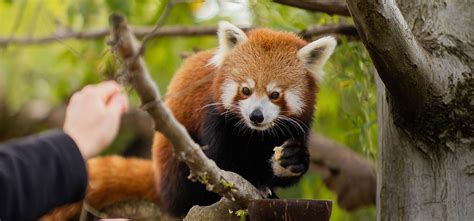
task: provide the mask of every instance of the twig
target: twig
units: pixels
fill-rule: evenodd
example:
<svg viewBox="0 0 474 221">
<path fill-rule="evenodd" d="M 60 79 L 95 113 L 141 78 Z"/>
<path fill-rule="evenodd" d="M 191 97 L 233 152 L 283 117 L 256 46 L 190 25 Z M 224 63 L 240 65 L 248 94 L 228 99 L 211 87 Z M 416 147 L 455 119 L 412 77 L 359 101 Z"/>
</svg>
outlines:
<svg viewBox="0 0 474 221">
<path fill-rule="evenodd" d="M 0 46 L 13 45 L 33 45 L 55 43 L 65 40 L 75 39 L 82 40 L 92 40 L 105 37 L 109 35 L 109 29 L 97 29 L 95 30 L 89 30 L 77 32 L 73 31 L 66 31 L 43 37 L 35 38 L 17 37 L 19 38 L 0 38 Z M 182 37 L 193 36 L 206 36 L 204 35 L 212 36 L 217 33 L 217 27 L 213 26 L 196 27 L 190 26 L 170 26 L 168 27 L 161 27 L 151 34 L 153 27 L 135 27 L 131 28 L 134 35 L 139 38 L 149 35 L 150 39 L 154 38 L 170 36 L 178 36 Z M 346 32 L 341 29 L 333 29 L 334 25 L 330 25 L 328 26 L 315 26 L 305 31 L 301 32 L 301 34 L 308 38 L 312 36 L 328 34 L 345 35 L 351 36 L 354 34 Z M 248 27 L 240 27 L 244 30 L 248 30 L 253 29 Z M 354 27 L 349 25 L 348 25 L 348 27 Z"/>
<path fill-rule="evenodd" d="M 157 31 L 163 24 L 165 20 L 166 17 L 168 17 L 170 11 L 173 5 L 172 0 L 166 0 L 166 2 L 161 4 L 165 4 L 163 11 L 155 24 L 154 28 L 147 34 L 143 37 L 141 46 L 137 55 L 138 56 L 143 56 L 144 54 L 145 47 L 148 41 Z"/>
<path fill-rule="evenodd" d="M 335 15 L 350 16 L 350 13 L 348 9 L 344 0 L 313 0 L 309 1 L 291 0 L 274 0 L 275 3 L 277 3 L 289 6 L 295 7 L 312 11 L 321 12 L 323 12 L 331 15 Z"/>
<path fill-rule="evenodd" d="M 110 18 L 112 39 L 109 43 L 114 53 L 120 57 L 123 62 L 123 71 L 128 74 L 131 80 L 130 84 L 139 94 L 143 109 L 147 111 L 155 121 L 155 129 L 163 133 L 172 144 L 175 155 L 178 159 L 186 163 L 190 169 L 190 177 L 206 185 L 207 189 L 227 198 L 245 207 L 249 200 L 265 198 L 264 194 L 247 181 L 237 174 L 232 172 L 222 170 L 218 168 L 214 161 L 208 159 L 199 145 L 194 142 L 184 127 L 175 118 L 169 109 L 165 106 L 160 97 L 158 88 L 150 76 L 144 62 L 142 56 L 136 57 L 139 49 L 140 45 L 126 23 L 125 18 L 118 15 L 112 15 Z"/>
</svg>

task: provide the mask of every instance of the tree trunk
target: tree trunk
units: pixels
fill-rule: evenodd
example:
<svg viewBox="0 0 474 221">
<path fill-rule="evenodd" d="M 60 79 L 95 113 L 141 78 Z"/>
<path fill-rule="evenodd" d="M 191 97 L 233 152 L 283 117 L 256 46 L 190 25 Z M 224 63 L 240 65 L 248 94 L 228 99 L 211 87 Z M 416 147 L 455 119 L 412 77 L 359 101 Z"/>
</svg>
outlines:
<svg viewBox="0 0 474 221">
<path fill-rule="evenodd" d="M 463 148 L 452 144 L 456 151 L 451 151 L 449 147 L 441 148 L 425 144 L 420 139 L 412 138 L 401 128 L 394 123 L 392 111 L 388 103 L 384 85 L 379 81 L 377 85 L 378 95 L 379 147 L 379 157 L 377 183 L 377 214 L 378 220 L 451 220 L 455 221 L 474 220 L 474 167 L 473 162 L 474 156 L 472 146 Z"/>
<path fill-rule="evenodd" d="M 401 0 L 396 3 L 392 0 L 355 0 L 347 3 L 363 41 L 369 52 L 377 69 L 377 103 L 379 127 L 379 154 L 377 184 L 377 210 L 378 220 L 474 220 L 474 86 L 473 73 L 474 49 L 473 5 L 471 1 L 423 0 Z"/>
</svg>

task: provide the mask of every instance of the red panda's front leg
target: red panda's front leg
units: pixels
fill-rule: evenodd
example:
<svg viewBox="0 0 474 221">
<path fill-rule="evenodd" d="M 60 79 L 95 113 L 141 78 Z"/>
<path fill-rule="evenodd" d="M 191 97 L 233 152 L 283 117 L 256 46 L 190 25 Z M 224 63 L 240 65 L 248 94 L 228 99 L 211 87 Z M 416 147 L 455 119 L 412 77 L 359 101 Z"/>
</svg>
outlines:
<svg viewBox="0 0 474 221">
<path fill-rule="evenodd" d="M 309 153 L 307 147 L 303 141 L 294 139 L 290 139 L 281 146 L 275 147 L 273 155 L 270 160 L 274 176 L 272 180 L 270 185 L 273 187 L 278 186 L 288 186 L 293 184 L 297 182 L 302 175 L 308 170 L 309 162 Z"/>
</svg>

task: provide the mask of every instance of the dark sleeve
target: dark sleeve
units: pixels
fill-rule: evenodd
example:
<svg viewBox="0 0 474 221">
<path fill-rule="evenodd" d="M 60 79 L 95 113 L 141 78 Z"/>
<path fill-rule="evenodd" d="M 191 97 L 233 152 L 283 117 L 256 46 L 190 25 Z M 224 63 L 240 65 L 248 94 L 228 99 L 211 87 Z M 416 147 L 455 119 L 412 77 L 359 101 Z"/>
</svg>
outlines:
<svg viewBox="0 0 474 221">
<path fill-rule="evenodd" d="M 85 163 L 78 148 L 75 143 L 68 135 L 63 132 L 58 130 L 31 137 L 17 140 L 0 146 L 0 221 L 19 220 L 36 220 L 42 215 L 49 211 L 53 208 L 64 204 L 79 201 L 84 197 L 87 185 L 87 175 Z"/>
</svg>

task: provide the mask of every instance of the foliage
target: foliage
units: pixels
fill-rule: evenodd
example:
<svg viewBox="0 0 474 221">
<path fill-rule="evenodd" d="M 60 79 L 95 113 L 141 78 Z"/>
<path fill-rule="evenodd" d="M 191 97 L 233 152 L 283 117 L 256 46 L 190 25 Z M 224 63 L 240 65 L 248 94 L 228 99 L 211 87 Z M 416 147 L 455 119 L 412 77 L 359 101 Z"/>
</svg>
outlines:
<svg viewBox="0 0 474 221">
<path fill-rule="evenodd" d="M 110 62 L 109 54 L 104 39 L 95 40 L 68 40 L 46 45 L 18 46 L 10 45 L 0 49 L 0 99 L 4 99 L 9 112 L 13 117 L 24 106 L 33 100 L 46 101 L 51 107 L 65 102 L 72 92 L 79 89 L 85 84 L 98 82 L 106 78 L 104 72 Z M 374 70 L 362 43 L 343 40 L 325 68 L 325 79 L 320 86 L 314 125 L 316 131 L 334 139 L 375 160 L 377 152 L 377 127 L 375 101 Z M 148 0 L 126 1 L 120 0 L 50 0 L 46 1 L 2 0 L 0 4 L 0 36 L 9 38 L 20 36 L 37 37 L 68 30 L 88 30 L 108 26 L 107 17 L 113 11 L 118 11 L 127 16 L 132 25 L 153 25 L 163 11 L 163 2 Z M 198 26 L 215 24 L 222 19 L 230 20 L 238 24 L 261 26 L 290 31 L 298 31 L 313 25 L 345 22 L 350 23 L 348 18 L 309 12 L 272 3 L 268 1 L 240 1 L 230 2 L 211 0 L 206 2 L 198 1 L 182 1 L 174 6 L 165 21 L 165 25 L 191 25 Z M 215 37 L 165 37 L 148 41 L 145 57 L 146 62 L 163 94 L 174 72 L 178 69 L 182 61 L 179 55 L 183 52 L 192 52 L 194 47 L 205 49 L 215 47 L 217 43 Z M 315 174 L 308 174 L 296 187 L 279 191 L 281 198 L 330 199 L 336 202 L 336 196 L 324 187 L 320 177 Z M 375 211 L 373 207 L 350 214 L 342 210 L 334 203 L 332 216 L 334 220 L 375 220 Z M 109 152 L 120 151 L 120 147 L 130 140 L 130 132 L 123 131 Z M 137 107 L 138 99 L 132 94 L 132 103 Z M 237 12 L 231 10 L 237 6 L 245 8 Z M 202 15 L 203 11 L 209 12 L 206 17 Z"/>
<path fill-rule="evenodd" d="M 246 221 L 246 219 L 248 215 L 248 211 L 246 210 L 238 210 L 234 213 L 238 218 L 239 216 L 239 220 L 242 221 Z"/>
</svg>

